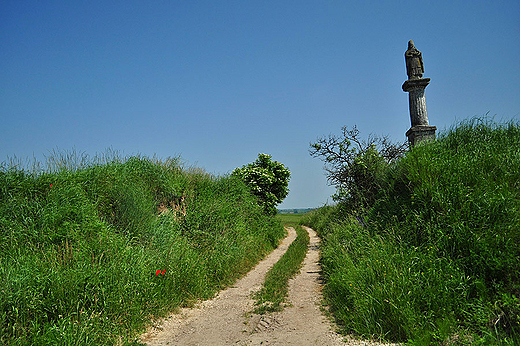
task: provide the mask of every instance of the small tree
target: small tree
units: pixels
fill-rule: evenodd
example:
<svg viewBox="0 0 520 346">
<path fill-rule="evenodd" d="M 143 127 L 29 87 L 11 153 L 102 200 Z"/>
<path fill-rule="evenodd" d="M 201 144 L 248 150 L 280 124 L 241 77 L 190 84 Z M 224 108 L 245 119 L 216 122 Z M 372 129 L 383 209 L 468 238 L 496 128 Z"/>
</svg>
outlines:
<svg viewBox="0 0 520 346">
<path fill-rule="evenodd" d="M 276 161 L 272 161 L 270 155 L 264 154 L 259 154 L 257 159 L 252 163 L 245 165 L 241 168 L 237 168 L 233 171 L 232 175 L 239 177 L 249 186 L 253 194 L 257 196 L 260 204 L 263 208 L 266 214 L 275 215 L 277 211 L 275 206 L 282 202 L 289 192 L 288 185 L 290 177 L 290 171 L 282 164 Z"/>
<path fill-rule="evenodd" d="M 320 138 L 314 143 L 310 144 L 310 154 L 314 157 L 318 157 L 326 163 L 325 168 L 329 184 L 335 186 L 337 191 L 332 197 L 336 201 L 345 203 L 350 208 L 355 209 L 368 207 L 375 202 L 377 194 L 383 186 L 387 169 L 406 152 L 408 147 L 407 142 L 400 144 L 392 144 L 386 136 L 381 138 L 371 134 L 366 142 L 359 139 L 359 131 L 355 125 L 351 131 L 344 125 L 341 138 L 333 135 Z"/>
</svg>

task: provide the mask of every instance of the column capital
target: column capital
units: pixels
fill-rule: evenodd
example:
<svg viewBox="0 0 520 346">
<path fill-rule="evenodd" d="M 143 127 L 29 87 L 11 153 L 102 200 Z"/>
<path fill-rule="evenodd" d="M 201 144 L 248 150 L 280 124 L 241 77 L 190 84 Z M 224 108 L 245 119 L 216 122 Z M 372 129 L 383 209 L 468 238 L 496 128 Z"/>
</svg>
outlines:
<svg viewBox="0 0 520 346">
<path fill-rule="evenodd" d="M 420 88 L 426 88 L 430 81 L 430 78 L 422 78 L 420 79 L 412 79 L 406 80 L 402 86 L 403 91 L 408 92 L 413 89 Z"/>
</svg>

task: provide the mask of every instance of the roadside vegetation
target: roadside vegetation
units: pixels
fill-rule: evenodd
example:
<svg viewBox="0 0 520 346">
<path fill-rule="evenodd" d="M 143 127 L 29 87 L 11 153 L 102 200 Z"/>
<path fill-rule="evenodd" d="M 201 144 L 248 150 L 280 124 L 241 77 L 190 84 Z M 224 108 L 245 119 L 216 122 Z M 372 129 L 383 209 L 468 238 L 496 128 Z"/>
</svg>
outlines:
<svg viewBox="0 0 520 346">
<path fill-rule="evenodd" d="M 413 345 L 520 345 L 520 210 L 520 125 L 516 123 L 497 124 L 490 120 L 474 118 L 460 123 L 438 136 L 437 141 L 419 145 L 389 161 L 382 153 L 384 148 L 369 144 L 351 152 L 350 166 L 327 166 L 338 186 L 337 205 L 323 207 L 306 215 L 303 222 L 316 230 L 322 239 L 322 266 L 326 282 L 324 293 L 333 314 L 345 332 Z M 325 143 L 330 144 L 331 152 L 347 152 L 349 140 L 345 138 L 336 145 L 326 139 L 311 146 L 311 154 L 318 156 Z M 367 178 L 372 176 L 373 186 Z M 334 156 L 327 161 L 334 163 Z"/>
<path fill-rule="evenodd" d="M 261 290 L 254 294 L 256 308 L 254 312 L 260 314 L 267 312 L 281 311 L 285 306 L 286 301 L 288 294 L 288 289 L 289 279 L 298 273 L 306 256 L 310 239 L 307 231 L 303 229 L 300 225 L 296 226 L 297 237 L 290 245 L 285 253 L 273 266 L 267 273 Z"/>
<path fill-rule="evenodd" d="M 245 183 L 236 176 L 215 177 L 197 168 L 184 169 L 178 159 L 159 160 L 142 157 L 118 158 L 117 154 L 91 160 L 86 156 L 73 153 L 55 153 L 46 172 L 36 168 L 28 170 L 15 165 L 3 165 L 0 171 L 0 316 L 0 345 L 124 345 L 137 344 L 135 339 L 152 321 L 181 306 L 188 306 L 198 299 L 206 299 L 247 272 L 263 257 L 276 247 L 286 233 L 279 221 L 264 212 L 264 208 Z"/>
</svg>

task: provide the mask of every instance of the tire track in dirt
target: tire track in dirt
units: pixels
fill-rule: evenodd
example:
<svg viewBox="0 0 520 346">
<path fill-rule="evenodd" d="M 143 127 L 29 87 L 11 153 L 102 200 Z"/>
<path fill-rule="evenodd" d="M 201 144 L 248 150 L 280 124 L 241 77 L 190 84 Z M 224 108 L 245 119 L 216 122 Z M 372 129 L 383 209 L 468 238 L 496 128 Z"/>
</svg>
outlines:
<svg viewBox="0 0 520 346">
<path fill-rule="evenodd" d="M 334 325 L 323 314 L 320 309 L 323 298 L 322 293 L 322 287 L 321 268 L 319 264 L 320 254 L 319 250 L 320 240 L 315 231 L 307 227 L 303 226 L 309 234 L 310 240 L 308 252 L 299 275 L 289 281 L 289 294 L 288 299 L 291 305 L 282 311 L 260 318 L 260 323 L 253 333 L 241 345 L 268 345 L 287 346 L 291 345 L 306 346 L 333 346 L 337 345 L 350 346 L 375 346 L 384 344 L 376 342 L 356 340 L 339 334 L 334 331 Z"/>
</svg>

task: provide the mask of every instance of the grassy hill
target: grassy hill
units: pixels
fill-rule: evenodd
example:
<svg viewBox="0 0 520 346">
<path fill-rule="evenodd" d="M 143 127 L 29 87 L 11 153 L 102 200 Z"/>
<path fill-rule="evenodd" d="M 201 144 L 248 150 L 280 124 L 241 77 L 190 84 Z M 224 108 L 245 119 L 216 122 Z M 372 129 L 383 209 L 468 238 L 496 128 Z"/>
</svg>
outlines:
<svg viewBox="0 0 520 346">
<path fill-rule="evenodd" d="M 520 125 L 514 123 L 500 124 L 474 119 L 463 122 L 442 134 L 435 142 L 413 148 L 396 164 L 388 169 L 384 188 L 379 191 L 377 202 L 367 211 L 349 211 L 342 205 L 322 208 L 307 215 L 303 221 L 317 230 L 323 239 L 322 262 L 326 283 L 325 294 L 334 315 L 345 331 L 357 334 L 418 345 L 519 345 L 520 339 Z"/>
<path fill-rule="evenodd" d="M 102 163 L 76 162 L 77 155 L 59 155 L 49 160 L 55 162 L 52 171 L 46 173 L 3 166 L 0 172 L 0 322 L 0 345 L 114 345 L 134 344 L 135 335 L 153 320 L 178 307 L 189 305 L 199 298 L 208 298 L 246 272 L 276 246 L 285 233 L 279 221 L 264 215 L 242 180 L 228 176 L 216 177 L 197 169 L 183 169 L 178 160 L 170 159 L 163 162 L 141 157 L 107 159 Z"/>
</svg>

